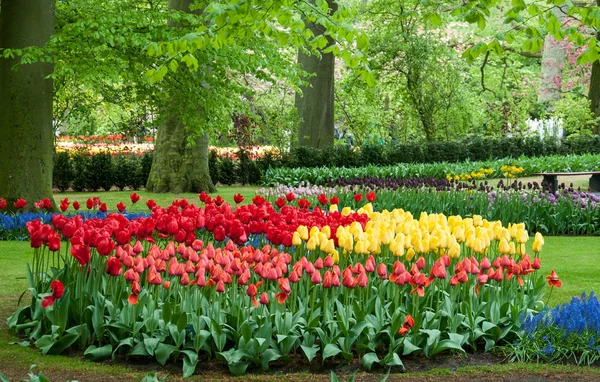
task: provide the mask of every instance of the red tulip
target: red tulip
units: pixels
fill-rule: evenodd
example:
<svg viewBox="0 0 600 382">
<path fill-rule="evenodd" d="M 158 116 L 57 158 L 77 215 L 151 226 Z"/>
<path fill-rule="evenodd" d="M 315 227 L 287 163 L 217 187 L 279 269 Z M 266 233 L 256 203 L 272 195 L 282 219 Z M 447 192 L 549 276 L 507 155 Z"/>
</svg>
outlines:
<svg viewBox="0 0 600 382">
<path fill-rule="evenodd" d="M 415 324 L 414 320 L 411 315 L 406 315 L 403 325 L 401 327 L 398 332 L 401 336 L 405 336 Z"/>
<path fill-rule="evenodd" d="M 24 207 L 28 204 L 26 200 L 25 202 L 25 199 L 21 198 L 14 202 L 14 204 L 15 208 L 19 209 L 26 208 Z"/>
<path fill-rule="evenodd" d="M 7 203 L 5 199 L 4 198 L 0 198 L 0 209 L 4 209 L 7 205 Z"/>
<path fill-rule="evenodd" d="M 328 203 L 328 199 L 325 194 L 321 193 L 317 198 L 320 204 L 325 205 Z"/>
<path fill-rule="evenodd" d="M 269 303 L 269 298 L 267 292 L 263 292 L 261 295 L 260 300 L 259 300 L 261 304 L 266 305 L 270 304 Z"/>
<path fill-rule="evenodd" d="M 239 204 L 243 202 L 244 201 L 244 197 L 240 194 L 239 193 L 234 195 L 234 202 L 237 204 Z"/>
<path fill-rule="evenodd" d="M 138 301 L 139 297 L 135 294 L 131 294 L 128 299 L 129 304 L 134 305 L 136 305 Z"/>
<path fill-rule="evenodd" d="M 95 205 L 94 201 L 90 198 L 89 197 L 86 201 L 86 206 L 88 209 L 92 209 Z"/>
<path fill-rule="evenodd" d="M 70 250 L 71 253 L 73 257 L 75 257 L 80 264 L 82 266 L 87 264 L 90 260 L 90 252 L 89 248 L 85 245 L 73 245 Z"/>
<path fill-rule="evenodd" d="M 217 284 L 216 288 L 216 292 L 221 293 L 223 293 L 225 290 L 225 288 L 223 280 L 220 280 Z"/>
<path fill-rule="evenodd" d="M 125 211 L 126 207 L 124 203 L 123 202 L 119 202 L 116 206 L 119 212 L 122 213 Z"/>
<path fill-rule="evenodd" d="M 290 295 L 283 292 L 279 292 L 281 293 L 278 293 L 274 296 L 277 300 L 279 304 L 283 304 L 287 299 L 289 296 Z"/>
<path fill-rule="evenodd" d="M 150 199 L 146 202 L 146 205 L 151 211 L 155 206 L 156 208 L 157 204 L 154 200 Z"/>
<path fill-rule="evenodd" d="M 292 192 L 288 192 L 286 195 L 286 198 L 288 202 L 290 202 L 294 200 L 295 200 L 295 196 Z"/>
<path fill-rule="evenodd" d="M 133 204 L 137 203 L 140 199 L 140 195 L 138 195 L 138 194 L 134 192 L 135 193 L 130 194 L 130 199 Z"/>
<path fill-rule="evenodd" d="M 308 209 L 310 206 L 310 201 L 309 201 L 306 199 L 299 199 L 297 203 L 298 203 L 298 207 L 302 209 Z"/>
<path fill-rule="evenodd" d="M 252 200 L 255 205 L 259 206 L 265 203 L 266 199 L 259 195 L 256 195 Z"/>
<path fill-rule="evenodd" d="M 560 288 L 562 286 L 562 282 L 560 281 L 558 276 L 554 269 L 552 270 L 550 275 L 546 277 L 548 281 L 548 285 L 552 287 Z"/>
<path fill-rule="evenodd" d="M 336 196 L 332 196 L 330 200 L 331 204 L 335 204 L 336 205 L 340 203 L 340 201 L 338 197 Z"/>
<path fill-rule="evenodd" d="M 78 201 L 74 201 L 72 205 L 75 210 L 79 210 L 80 208 L 80 203 Z"/>
<path fill-rule="evenodd" d="M 56 252 L 56 251 L 60 250 L 61 240 L 60 236 L 56 232 L 52 231 L 48 236 L 47 240 L 48 240 L 47 244 L 50 251 Z"/>
<path fill-rule="evenodd" d="M 291 293 L 291 288 L 289 280 L 286 278 L 282 278 L 278 280 L 279 288 L 280 286 L 281 291 L 287 294 Z"/>
<path fill-rule="evenodd" d="M 468 276 L 466 271 L 464 270 L 463 270 L 458 273 L 452 276 L 450 281 L 450 285 L 455 286 L 453 285 L 457 285 L 460 283 L 466 283 L 468 280 Z"/>
<path fill-rule="evenodd" d="M 114 257 L 111 257 L 107 260 L 106 273 L 114 277 L 119 276 L 122 274 L 122 266 L 120 260 L 113 256 Z"/>
<path fill-rule="evenodd" d="M 366 273 L 362 272 L 356 277 L 356 285 L 357 285 L 362 288 L 365 288 L 368 284 L 368 277 Z"/>
<path fill-rule="evenodd" d="M 417 268 L 420 270 L 424 269 L 426 264 L 423 256 L 420 256 L 418 260 L 417 260 L 415 264 L 416 264 Z"/>
<path fill-rule="evenodd" d="M 286 203 L 286 199 L 280 197 L 275 201 L 275 205 L 281 209 Z"/>
<path fill-rule="evenodd" d="M 100 203 L 99 211 L 105 213 L 103 212 L 107 212 L 107 207 L 106 203 L 102 203 L 101 205 Z"/>
<path fill-rule="evenodd" d="M 539 258 L 534 258 L 533 262 L 531 266 L 532 269 L 540 269 L 541 265 L 541 262 Z"/>
<path fill-rule="evenodd" d="M 171 281 L 165 280 L 163 283 L 163 288 L 166 289 L 170 289 L 171 285 Z"/>
<path fill-rule="evenodd" d="M 222 195 L 217 195 L 217 196 L 214 201 L 217 206 L 221 206 L 224 202 L 224 199 L 220 196 Z"/>
<path fill-rule="evenodd" d="M 372 191 L 365 195 L 367 200 L 370 202 L 374 202 L 375 201 L 377 197 L 375 193 Z"/>
<path fill-rule="evenodd" d="M 387 275 L 387 269 L 385 264 L 384 263 L 380 263 L 377 268 L 377 273 L 380 279 L 385 280 L 388 278 Z"/>
<path fill-rule="evenodd" d="M 68 208 L 70 203 L 69 202 L 67 197 L 60 202 L 60 206 L 61 211 L 65 212 Z"/>
<path fill-rule="evenodd" d="M 320 284 L 322 280 L 321 276 L 320 271 L 316 270 L 312 273 L 311 278 L 311 282 L 314 284 Z"/>
<path fill-rule="evenodd" d="M 354 199 L 356 202 L 360 202 L 361 201 L 363 197 L 362 194 L 358 193 L 360 194 L 356 194 L 354 195 Z"/>
<path fill-rule="evenodd" d="M 42 302 L 42 308 L 46 308 L 52 305 L 56 299 L 57 299 L 61 298 L 64 294 L 64 289 L 65 289 L 64 285 L 61 281 L 57 280 L 55 280 L 51 283 L 50 287 L 52 291 L 52 295 L 44 297 L 43 301 Z"/>
</svg>

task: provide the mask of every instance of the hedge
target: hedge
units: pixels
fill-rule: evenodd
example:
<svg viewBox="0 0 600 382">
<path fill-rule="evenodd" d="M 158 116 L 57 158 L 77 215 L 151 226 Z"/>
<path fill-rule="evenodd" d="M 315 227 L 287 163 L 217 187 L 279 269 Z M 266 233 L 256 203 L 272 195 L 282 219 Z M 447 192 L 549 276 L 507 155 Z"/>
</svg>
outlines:
<svg viewBox="0 0 600 382">
<path fill-rule="evenodd" d="M 372 166 L 387 166 L 405 163 L 451 163 L 494 160 L 503 158 L 538 157 L 590 154 L 600 154 L 600 136 L 561 140 L 553 139 L 541 140 L 537 137 L 521 138 L 474 138 L 463 141 L 440 141 L 420 143 L 405 143 L 390 145 L 369 145 L 354 149 L 347 146 L 336 146 L 326 149 L 318 149 L 307 147 L 298 147 L 283 155 L 267 152 L 260 159 L 252 161 L 242 149 L 238 151 L 236 160 L 229 158 L 218 158 L 216 151 L 211 151 L 209 157 L 209 168 L 214 182 L 227 185 L 236 184 L 263 184 L 268 168 L 294 168 L 341 167 L 350 168 Z M 101 154 L 91 155 L 86 151 L 76 151 L 68 154 L 63 152 L 55 155 L 53 181 L 54 187 L 62 191 L 71 188 L 77 191 L 107 189 L 112 187 L 138 189 L 145 186 L 152 162 L 152 153 L 147 153 L 142 156 Z"/>
</svg>

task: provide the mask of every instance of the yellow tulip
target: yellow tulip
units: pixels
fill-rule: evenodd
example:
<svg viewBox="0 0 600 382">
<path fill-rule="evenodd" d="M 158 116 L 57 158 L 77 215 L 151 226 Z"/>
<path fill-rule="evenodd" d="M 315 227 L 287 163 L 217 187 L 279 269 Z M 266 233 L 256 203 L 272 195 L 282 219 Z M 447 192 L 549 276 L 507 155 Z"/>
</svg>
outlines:
<svg viewBox="0 0 600 382">
<path fill-rule="evenodd" d="M 310 237 L 307 242 L 306 248 L 309 250 L 315 250 L 317 243 L 315 237 Z"/>
<path fill-rule="evenodd" d="M 334 250 L 334 251 L 330 253 L 335 264 L 338 264 L 339 262 L 339 254 L 337 250 Z"/>
<path fill-rule="evenodd" d="M 335 248 L 334 242 L 333 239 L 329 239 L 329 240 L 322 241 L 320 245 L 320 250 L 326 253 L 328 253 L 332 252 Z"/>
<path fill-rule="evenodd" d="M 406 252 L 406 257 L 407 261 L 411 261 L 415 256 L 415 252 L 413 248 L 409 248 Z"/>
<path fill-rule="evenodd" d="M 517 235 L 516 240 L 517 238 L 517 243 L 522 244 L 526 243 L 527 242 L 529 238 L 528 234 L 526 230 L 522 229 L 517 231 Z"/>
<path fill-rule="evenodd" d="M 511 241 L 509 244 L 510 249 L 509 252 L 509 253 L 511 256 L 516 254 L 516 250 L 515 243 Z"/>
<path fill-rule="evenodd" d="M 303 225 L 300 225 L 297 229 L 296 231 L 298 232 L 302 240 L 306 241 L 309 237 L 309 235 L 307 227 Z"/>
<path fill-rule="evenodd" d="M 543 245 L 544 245 L 543 240 L 541 241 L 537 240 L 537 238 L 536 238 L 533 243 L 532 246 L 532 250 L 537 253 L 541 252 Z"/>
<path fill-rule="evenodd" d="M 539 241 L 542 245 L 545 244 L 544 239 L 541 233 L 539 232 L 538 231 L 535 235 L 535 240 Z"/>
<path fill-rule="evenodd" d="M 451 258 L 458 258 L 460 255 L 460 251 L 461 249 L 459 244 L 457 243 L 456 243 L 451 246 L 450 247 L 448 251 L 448 256 Z"/>
<path fill-rule="evenodd" d="M 302 240 L 299 233 L 297 231 L 293 233 L 292 241 L 292 245 L 294 246 L 298 246 L 302 245 Z"/>
<path fill-rule="evenodd" d="M 510 246 L 508 242 L 505 238 L 502 238 L 499 243 L 498 248 L 498 252 L 503 255 L 506 255 L 510 253 Z"/>
<path fill-rule="evenodd" d="M 318 235 L 320 232 L 319 228 L 316 226 L 312 226 L 314 227 L 311 227 L 309 235 L 311 237 L 318 237 Z"/>
<path fill-rule="evenodd" d="M 343 217 L 344 216 L 347 216 L 351 214 L 353 212 L 351 208 L 347 206 L 343 208 L 341 213 Z"/>
<path fill-rule="evenodd" d="M 333 213 L 334 212 L 338 212 L 338 206 L 337 204 L 333 204 L 329 206 L 329 211 Z"/>
<path fill-rule="evenodd" d="M 330 227 L 326 225 L 321 228 L 321 232 L 326 235 L 326 238 L 329 239 L 331 238 L 331 229 Z"/>
</svg>

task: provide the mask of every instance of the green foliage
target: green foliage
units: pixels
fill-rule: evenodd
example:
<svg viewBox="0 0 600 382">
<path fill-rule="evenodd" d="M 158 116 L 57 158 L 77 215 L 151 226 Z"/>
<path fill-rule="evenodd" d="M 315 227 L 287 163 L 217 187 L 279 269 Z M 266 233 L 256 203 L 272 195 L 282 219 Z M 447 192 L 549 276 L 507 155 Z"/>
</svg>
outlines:
<svg viewBox="0 0 600 382">
<path fill-rule="evenodd" d="M 114 184 L 114 172 L 112 160 L 112 155 L 108 152 L 101 152 L 93 155 L 89 158 L 88 167 L 86 170 L 87 181 L 86 188 L 91 191 L 95 191 L 102 188 L 105 191 L 109 191 Z"/>
<path fill-rule="evenodd" d="M 228 185 L 236 184 L 238 181 L 238 172 L 236 168 L 236 163 L 230 158 L 226 157 L 219 160 L 219 177 L 216 181 L 223 184 Z"/>
<path fill-rule="evenodd" d="M 53 179 L 53 186 L 57 188 L 62 192 L 66 191 L 70 188 L 75 176 L 72 165 L 72 162 L 67 152 L 57 152 L 54 156 Z"/>
<path fill-rule="evenodd" d="M 571 94 L 560 99 L 556 104 L 551 116 L 561 118 L 563 127 L 565 129 L 568 140 L 579 139 L 579 140 L 588 139 L 593 139 L 594 135 L 592 129 L 600 123 L 600 117 L 596 118 L 590 108 L 591 101 L 587 99 L 578 98 Z"/>
</svg>

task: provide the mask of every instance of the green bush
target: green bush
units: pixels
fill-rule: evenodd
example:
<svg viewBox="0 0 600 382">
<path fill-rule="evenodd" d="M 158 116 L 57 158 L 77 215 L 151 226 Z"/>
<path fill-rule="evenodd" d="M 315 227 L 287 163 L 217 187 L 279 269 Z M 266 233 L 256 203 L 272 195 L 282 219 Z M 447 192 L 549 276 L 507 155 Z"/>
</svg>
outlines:
<svg viewBox="0 0 600 382">
<path fill-rule="evenodd" d="M 91 156 L 87 162 L 86 180 L 86 184 L 85 188 L 89 191 L 96 191 L 100 189 L 107 191 L 111 189 L 114 183 L 114 177 L 112 161 L 112 157 L 110 153 L 106 152 L 102 152 Z"/>
<path fill-rule="evenodd" d="M 220 162 L 219 169 L 220 176 L 218 182 L 222 184 L 229 185 L 234 184 L 238 182 L 237 175 L 236 165 L 234 161 L 230 158 L 223 158 L 218 162 Z"/>
<path fill-rule="evenodd" d="M 73 168 L 72 163 L 67 152 L 59 152 L 54 154 L 53 181 L 53 185 L 61 191 L 59 192 L 64 192 L 70 188 L 75 176 Z"/>
<path fill-rule="evenodd" d="M 71 154 L 72 156 L 72 160 L 74 175 L 72 185 L 73 190 L 79 192 L 83 191 L 87 188 L 88 182 L 88 174 L 89 163 L 91 159 L 91 156 L 87 150 L 78 150 Z"/>
<path fill-rule="evenodd" d="M 126 155 L 119 154 L 115 157 L 113 162 L 114 180 L 114 184 L 119 190 L 123 190 L 128 187 L 130 182 L 129 179 L 130 175 L 135 171 L 135 166 L 132 160 Z"/>
</svg>

